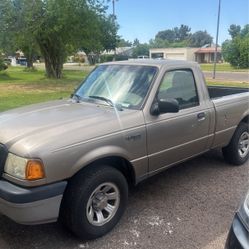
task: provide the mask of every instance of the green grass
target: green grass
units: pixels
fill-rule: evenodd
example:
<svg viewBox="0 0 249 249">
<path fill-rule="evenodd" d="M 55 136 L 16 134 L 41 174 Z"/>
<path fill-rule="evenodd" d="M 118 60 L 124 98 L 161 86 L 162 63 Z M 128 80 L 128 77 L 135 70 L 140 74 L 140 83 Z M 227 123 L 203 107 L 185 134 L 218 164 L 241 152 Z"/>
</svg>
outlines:
<svg viewBox="0 0 249 249">
<path fill-rule="evenodd" d="M 237 69 L 231 66 L 230 64 L 226 63 L 219 63 L 216 65 L 216 69 L 217 71 L 234 72 L 249 72 L 249 69 Z M 200 64 L 201 69 L 204 71 L 213 71 L 214 65 L 215 64 Z"/>
<path fill-rule="evenodd" d="M 25 71 L 23 67 L 10 67 L 6 70 L 0 72 L 0 84 L 5 83 L 21 83 L 25 84 L 32 83 L 38 83 L 36 84 L 43 83 L 41 84 L 48 83 L 58 83 L 58 82 L 62 83 L 66 83 L 70 81 L 76 81 L 80 82 L 87 74 L 87 72 L 78 70 L 79 71 L 71 70 L 64 70 L 63 73 L 63 78 L 59 80 L 51 79 L 46 79 L 44 70 L 40 69 L 32 72 Z"/>
<path fill-rule="evenodd" d="M 73 91 L 75 87 L 79 85 L 89 72 L 89 69 L 83 70 L 63 70 L 63 78 L 59 80 L 51 79 L 46 79 L 44 70 L 40 69 L 33 72 L 29 72 L 25 71 L 23 67 L 10 67 L 5 71 L 0 73 L 0 112 L 6 110 L 13 108 L 30 104 L 42 102 L 69 97 Z M 244 87 L 249 87 L 249 83 L 231 82 L 226 82 L 214 81 L 210 80 L 206 83 L 209 85 L 231 86 Z"/>
<path fill-rule="evenodd" d="M 25 71 L 23 67 L 10 67 L 5 71 L 0 73 L 0 111 L 2 111 L 13 108 L 25 105 L 47 101 L 57 99 L 65 98 L 70 96 L 76 86 L 78 86 L 88 73 L 87 71 L 83 71 L 63 70 L 63 79 L 46 79 L 44 70 L 38 70 L 33 72 L 29 72 Z"/>
<path fill-rule="evenodd" d="M 214 81 L 208 80 L 207 83 L 207 85 L 212 86 L 223 86 L 236 87 L 249 88 L 249 82 L 233 82 L 225 81 L 227 82 L 218 81 Z"/>
</svg>

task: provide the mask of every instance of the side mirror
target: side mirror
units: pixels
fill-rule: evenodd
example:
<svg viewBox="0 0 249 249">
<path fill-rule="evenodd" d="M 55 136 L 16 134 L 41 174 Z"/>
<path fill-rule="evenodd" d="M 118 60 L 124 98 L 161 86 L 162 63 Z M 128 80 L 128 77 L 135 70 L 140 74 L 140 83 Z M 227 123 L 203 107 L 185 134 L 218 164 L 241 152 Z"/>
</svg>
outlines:
<svg viewBox="0 0 249 249">
<path fill-rule="evenodd" d="M 175 113 L 179 112 L 179 102 L 175 99 L 171 99 L 167 98 L 169 99 L 160 99 L 153 104 L 151 110 L 151 114 L 154 115 L 159 115 L 165 113 Z"/>
</svg>

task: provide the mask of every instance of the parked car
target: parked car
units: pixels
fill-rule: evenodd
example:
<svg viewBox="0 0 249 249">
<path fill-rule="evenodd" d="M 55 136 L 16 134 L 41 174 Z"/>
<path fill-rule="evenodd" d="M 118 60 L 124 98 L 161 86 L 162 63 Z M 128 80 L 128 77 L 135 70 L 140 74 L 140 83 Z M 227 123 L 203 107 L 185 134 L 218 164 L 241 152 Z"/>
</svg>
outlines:
<svg viewBox="0 0 249 249">
<path fill-rule="evenodd" d="M 225 249 L 249 249 L 249 190 L 238 212 L 236 213 L 231 226 L 227 239 L 225 247 Z"/>
<path fill-rule="evenodd" d="M 71 99 L 54 101 L 20 108 L 5 112 L 0 115 L 0 180 L 0 212 L 19 223 L 26 224 L 36 224 L 56 221 L 59 217 L 77 236 L 86 239 L 93 239 L 105 234 L 115 226 L 124 212 L 128 198 L 128 186 L 133 185 L 176 164 L 206 152 L 214 148 L 223 148 L 224 159 L 235 166 L 245 164 L 249 156 L 249 132 L 248 128 L 249 114 L 248 102 L 249 94 L 248 89 L 225 87 L 207 87 L 202 73 L 197 63 L 182 61 L 158 60 L 132 60 L 134 61 L 114 62 L 99 65 L 76 90 Z"/>
<path fill-rule="evenodd" d="M 17 59 L 17 64 L 21 65 L 22 66 L 27 66 L 27 59 L 23 57 Z"/>
</svg>

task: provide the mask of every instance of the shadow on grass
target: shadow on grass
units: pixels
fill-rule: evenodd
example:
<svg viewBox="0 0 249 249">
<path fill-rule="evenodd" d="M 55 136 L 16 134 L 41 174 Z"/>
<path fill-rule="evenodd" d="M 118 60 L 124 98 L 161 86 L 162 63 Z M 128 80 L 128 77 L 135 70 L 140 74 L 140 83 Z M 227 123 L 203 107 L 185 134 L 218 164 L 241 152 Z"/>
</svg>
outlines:
<svg viewBox="0 0 249 249">
<path fill-rule="evenodd" d="M 0 73 L 0 83 L 5 82 L 3 81 L 21 80 L 18 78 L 10 76 L 7 72 L 4 72 Z"/>
</svg>

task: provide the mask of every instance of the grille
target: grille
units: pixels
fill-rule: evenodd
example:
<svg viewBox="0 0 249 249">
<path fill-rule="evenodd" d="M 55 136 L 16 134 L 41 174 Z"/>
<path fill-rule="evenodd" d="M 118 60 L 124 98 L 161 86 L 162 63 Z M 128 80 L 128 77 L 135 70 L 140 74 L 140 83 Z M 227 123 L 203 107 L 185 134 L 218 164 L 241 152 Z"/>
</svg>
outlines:
<svg viewBox="0 0 249 249">
<path fill-rule="evenodd" d="M 8 151 L 6 147 L 2 144 L 0 144 L 0 172 L 1 176 L 4 170 L 4 167 L 6 159 L 7 159 Z"/>
</svg>

